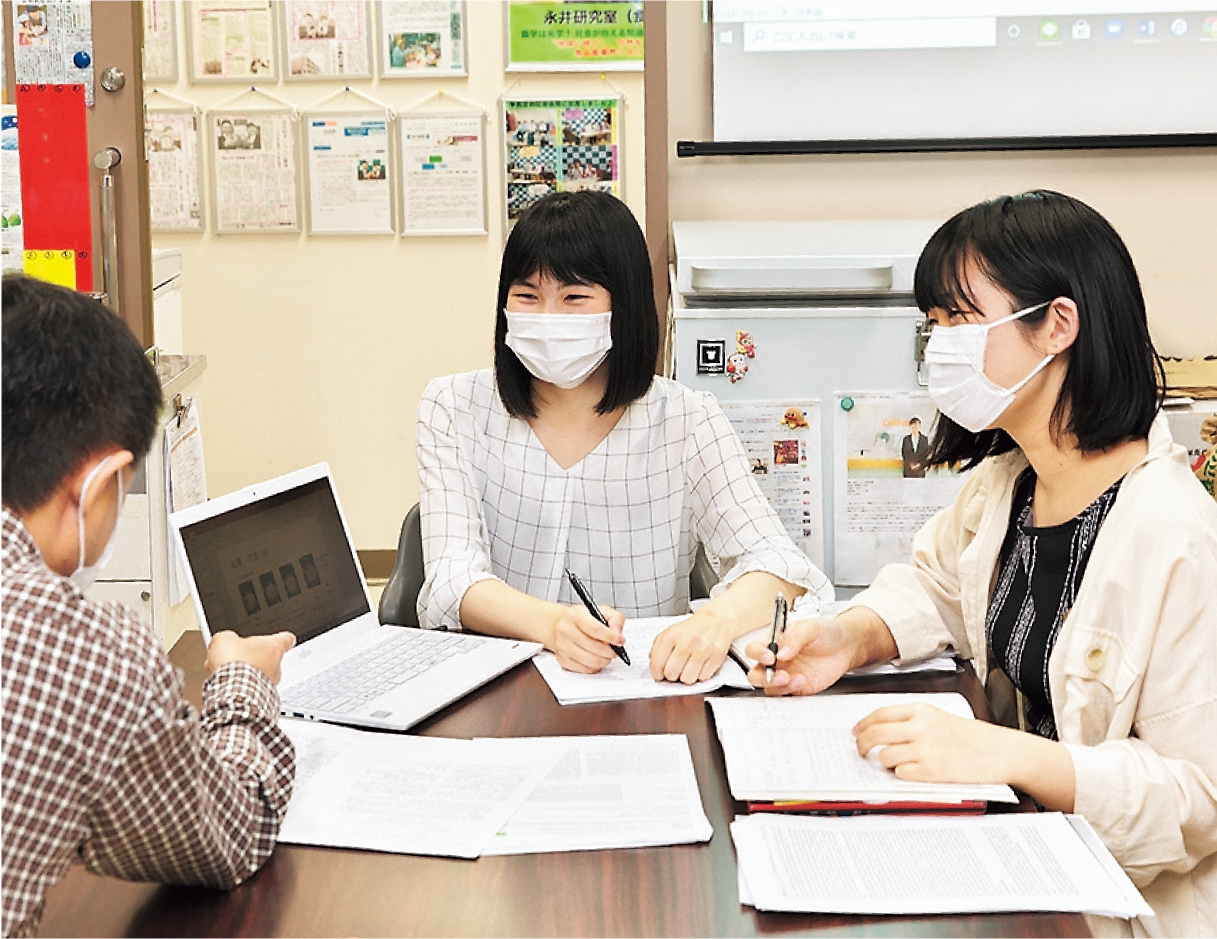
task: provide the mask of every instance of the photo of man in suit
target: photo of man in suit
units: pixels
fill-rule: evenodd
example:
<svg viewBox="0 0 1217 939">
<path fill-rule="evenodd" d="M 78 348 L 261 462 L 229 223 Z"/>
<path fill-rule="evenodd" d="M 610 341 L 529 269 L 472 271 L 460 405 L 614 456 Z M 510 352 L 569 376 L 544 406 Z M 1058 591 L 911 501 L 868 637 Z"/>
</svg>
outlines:
<svg viewBox="0 0 1217 939">
<path fill-rule="evenodd" d="M 926 474 L 926 462 L 929 452 L 929 439 L 921 433 L 921 422 L 918 417 L 914 416 L 909 419 L 909 433 L 903 439 L 901 447 L 901 454 L 904 478 L 924 478 Z"/>
</svg>

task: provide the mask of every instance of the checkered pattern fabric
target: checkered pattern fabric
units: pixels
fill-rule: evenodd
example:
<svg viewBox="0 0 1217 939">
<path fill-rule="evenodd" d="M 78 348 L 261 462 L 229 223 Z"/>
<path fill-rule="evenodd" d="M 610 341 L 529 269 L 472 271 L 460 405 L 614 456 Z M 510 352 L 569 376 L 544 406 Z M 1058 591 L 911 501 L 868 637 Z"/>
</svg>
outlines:
<svg viewBox="0 0 1217 939">
<path fill-rule="evenodd" d="M 3 935 L 33 935 L 41 917 L 45 895 L 78 856 L 93 871 L 126 879 L 231 887 L 249 877 L 270 856 L 290 794 L 294 768 L 293 744 L 277 726 L 278 695 L 271 683 L 253 666 L 235 662 L 217 670 L 204 687 L 202 717 L 182 697 L 180 676 L 165 657 L 158 640 L 133 612 L 118 605 L 93 603 L 44 565 L 33 537 L 6 507 L 2 519 L 3 618 L 2 645 Z"/>
<path fill-rule="evenodd" d="M 713 397 L 657 377 L 647 394 L 629 406 L 614 429 L 586 458 L 566 471 L 556 464 L 524 420 L 511 417 L 500 402 L 491 369 L 432 380 L 420 401 L 417 425 L 418 458 L 426 579 L 418 601 L 422 624 L 435 628 L 459 629 L 459 605 L 466 590 L 478 581 L 496 577 L 532 597 L 569 604 L 579 603 L 562 573 L 567 566 L 578 574 L 597 600 L 630 616 L 678 615 L 689 612 L 689 575 L 700 541 L 724 572 L 719 590 L 747 571 L 763 570 L 810 590 L 831 606 L 832 586 L 790 539 L 749 472 L 740 442 Z"/>
<path fill-rule="evenodd" d="M 564 110 L 562 114 L 562 124 L 578 132 L 590 127 L 600 128 L 610 126 L 612 117 L 610 109 L 606 108 L 581 108 Z"/>
<path fill-rule="evenodd" d="M 577 161 L 583 165 L 592 167 L 597 170 L 601 179 L 609 180 L 615 177 L 616 147 L 609 146 L 565 145 L 562 149 L 563 172 L 564 176 L 570 174 L 572 164 Z"/>
</svg>

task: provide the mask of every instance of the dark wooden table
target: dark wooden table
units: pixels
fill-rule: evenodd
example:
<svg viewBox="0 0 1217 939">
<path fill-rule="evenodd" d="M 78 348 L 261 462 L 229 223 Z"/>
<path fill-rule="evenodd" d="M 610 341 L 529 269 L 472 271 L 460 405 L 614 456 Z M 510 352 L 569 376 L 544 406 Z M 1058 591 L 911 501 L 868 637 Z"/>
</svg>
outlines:
<svg viewBox="0 0 1217 939">
<path fill-rule="evenodd" d="M 559 707 L 534 667 L 527 662 L 416 727 L 415 733 L 448 737 L 655 733 L 684 733 L 688 737 L 705 810 L 715 829 L 709 844 L 484 858 L 472 861 L 281 845 L 258 875 L 232 892 L 126 883 L 89 874 L 78 866 L 50 893 L 41 932 L 45 936 L 748 936 L 782 934 L 940 936 L 1089 936 L 1083 917 L 1073 914 L 1016 914 L 961 916 L 875 917 L 759 913 L 738 903 L 735 856 L 727 825 L 743 809 L 728 792 L 722 755 L 702 696 L 579 706 Z M 978 681 L 968 669 L 959 673 L 858 680 L 849 686 L 857 690 L 961 690 L 981 716 L 988 712 Z M 187 694 L 197 703 L 202 680 L 203 647 L 197 631 L 180 639 L 170 656 L 186 672 Z"/>
</svg>

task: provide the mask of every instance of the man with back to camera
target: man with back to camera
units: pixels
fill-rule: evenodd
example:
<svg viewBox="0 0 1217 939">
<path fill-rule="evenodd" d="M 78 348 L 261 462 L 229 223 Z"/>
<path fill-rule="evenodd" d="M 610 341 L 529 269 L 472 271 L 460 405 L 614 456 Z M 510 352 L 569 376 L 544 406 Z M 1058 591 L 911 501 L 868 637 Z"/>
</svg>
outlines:
<svg viewBox="0 0 1217 939">
<path fill-rule="evenodd" d="M 277 725 L 279 663 L 295 640 L 290 633 L 244 639 L 225 631 L 212 637 L 201 715 L 182 697 L 181 680 L 152 631 L 129 608 L 88 599 L 82 593 L 109 557 L 119 514 L 138 459 L 150 449 L 162 403 L 159 381 L 132 332 L 100 303 L 83 294 L 22 276 L 3 278 L 2 593 L 3 875 L 2 933 L 22 937 L 37 931 L 47 892 L 79 857 L 91 871 L 130 879 L 231 888 L 253 874 L 270 856 L 290 794 L 295 765 L 293 745 Z"/>
</svg>

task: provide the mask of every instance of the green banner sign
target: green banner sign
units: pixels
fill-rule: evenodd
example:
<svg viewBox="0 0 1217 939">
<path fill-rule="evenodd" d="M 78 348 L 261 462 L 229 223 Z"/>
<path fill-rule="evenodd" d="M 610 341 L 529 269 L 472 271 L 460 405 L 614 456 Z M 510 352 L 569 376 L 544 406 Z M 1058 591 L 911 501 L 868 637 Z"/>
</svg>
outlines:
<svg viewBox="0 0 1217 939">
<path fill-rule="evenodd" d="M 512 0 L 508 6 L 509 68 L 547 70 L 583 69 L 592 70 L 640 68 L 643 62 L 644 44 L 643 2 L 559 2 L 548 0 Z"/>
</svg>

